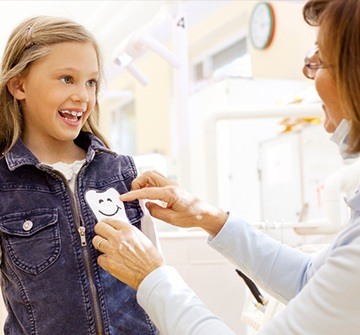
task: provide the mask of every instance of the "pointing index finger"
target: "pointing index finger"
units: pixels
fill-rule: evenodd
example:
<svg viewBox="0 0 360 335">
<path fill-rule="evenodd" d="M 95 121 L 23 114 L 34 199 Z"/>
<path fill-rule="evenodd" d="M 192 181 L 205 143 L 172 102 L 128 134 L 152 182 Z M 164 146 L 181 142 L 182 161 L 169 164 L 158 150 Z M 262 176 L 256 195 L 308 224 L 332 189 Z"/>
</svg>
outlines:
<svg viewBox="0 0 360 335">
<path fill-rule="evenodd" d="M 140 200 L 144 199 L 151 200 L 158 200 L 166 202 L 169 202 L 170 199 L 167 193 L 164 188 L 154 187 L 148 187 L 140 189 L 132 191 L 131 191 L 120 196 L 121 201 L 132 201 L 137 199 Z"/>
<path fill-rule="evenodd" d="M 132 183 L 132 190 L 137 190 L 146 187 L 160 187 L 172 184 L 172 182 L 170 181 L 163 175 L 159 172 L 154 170 L 155 171 L 147 171 L 135 178 Z"/>
</svg>

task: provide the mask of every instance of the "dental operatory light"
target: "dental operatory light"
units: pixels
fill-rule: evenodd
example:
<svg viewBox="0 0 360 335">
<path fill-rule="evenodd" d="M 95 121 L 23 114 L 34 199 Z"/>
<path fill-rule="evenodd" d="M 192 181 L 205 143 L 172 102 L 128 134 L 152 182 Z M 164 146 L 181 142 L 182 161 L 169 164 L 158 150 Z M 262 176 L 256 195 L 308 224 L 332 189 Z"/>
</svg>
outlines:
<svg viewBox="0 0 360 335">
<path fill-rule="evenodd" d="M 154 19 L 144 26 L 128 36 L 114 51 L 113 56 L 114 61 L 119 67 L 127 69 L 141 84 L 145 86 L 149 83 L 147 78 L 140 72 L 134 64 L 134 62 L 145 54 L 150 49 L 170 63 L 176 69 L 180 68 L 181 64 L 181 60 L 158 39 L 164 31 L 168 31 L 172 29 L 173 21 L 176 16 L 176 7 L 174 6 L 174 2 L 170 2 L 162 8 L 154 18 Z"/>
</svg>

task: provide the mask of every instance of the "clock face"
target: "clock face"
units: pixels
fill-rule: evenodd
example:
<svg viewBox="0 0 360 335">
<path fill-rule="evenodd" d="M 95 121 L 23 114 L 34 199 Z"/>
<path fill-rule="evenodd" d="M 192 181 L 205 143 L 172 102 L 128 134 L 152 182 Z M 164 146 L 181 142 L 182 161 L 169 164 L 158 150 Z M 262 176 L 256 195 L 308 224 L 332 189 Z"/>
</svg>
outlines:
<svg viewBox="0 0 360 335">
<path fill-rule="evenodd" d="M 273 36 L 274 28 L 274 16 L 272 6 L 268 3 L 259 3 L 254 8 L 250 22 L 250 37 L 253 44 L 255 48 L 259 49 L 263 49 L 270 45 Z"/>
</svg>

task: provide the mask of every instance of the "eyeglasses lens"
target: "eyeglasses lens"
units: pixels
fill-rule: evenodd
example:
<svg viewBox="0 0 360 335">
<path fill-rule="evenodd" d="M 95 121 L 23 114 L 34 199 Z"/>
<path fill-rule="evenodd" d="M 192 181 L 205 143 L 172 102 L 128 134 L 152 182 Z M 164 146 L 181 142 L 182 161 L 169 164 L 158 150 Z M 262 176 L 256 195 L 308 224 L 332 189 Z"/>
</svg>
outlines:
<svg viewBox="0 0 360 335">
<path fill-rule="evenodd" d="M 305 62 L 304 69 L 304 73 L 306 77 L 310 79 L 314 79 L 315 77 L 316 72 L 321 65 L 322 63 L 320 59 L 319 58 L 318 51 L 318 47 L 316 47 L 312 49 L 306 54 L 304 61 Z"/>
</svg>

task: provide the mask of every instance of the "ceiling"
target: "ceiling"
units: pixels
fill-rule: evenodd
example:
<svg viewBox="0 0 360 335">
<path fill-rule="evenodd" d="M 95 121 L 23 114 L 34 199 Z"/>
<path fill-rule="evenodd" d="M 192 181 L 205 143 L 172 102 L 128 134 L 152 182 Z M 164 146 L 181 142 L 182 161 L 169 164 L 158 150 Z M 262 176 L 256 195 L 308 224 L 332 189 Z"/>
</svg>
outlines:
<svg viewBox="0 0 360 335">
<path fill-rule="evenodd" d="M 181 1 L 171 0 L 164 1 L 156 0 L 145 0 L 89 1 L 84 0 L 80 1 L 0 1 L 0 51 L 2 55 L 7 38 L 15 26 L 24 19 L 32 16 L 41 15 L 50 15 L 67 17 L 76 21 L 83 25 L 95 34 L 99 42 L 103 53 L 106 73 L 110 77 L 120 70 L 114 63 L 112 59 L 112 55 L 115 49 L 129 34 L 143 26 L 154 18 L 165 5 L 173 5 Z M 232 0 L 209 1 L 201 0 L 186 0 L 181 2 L 182 3 L 189 27 L 193 26 L 225 5 Z M 170 31 L 163 31 L 164 34 L 168 33 L 170 38 Z"/>
</svg>

